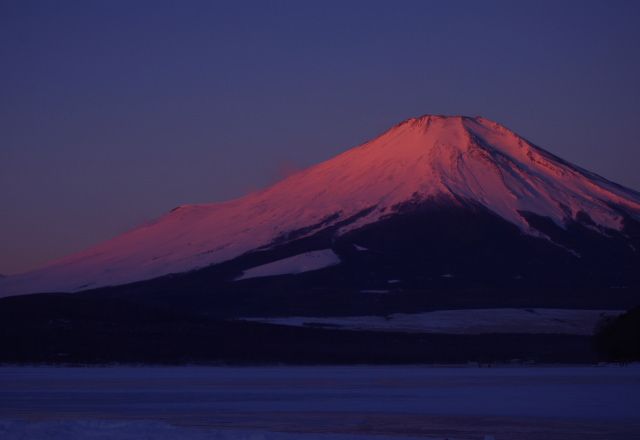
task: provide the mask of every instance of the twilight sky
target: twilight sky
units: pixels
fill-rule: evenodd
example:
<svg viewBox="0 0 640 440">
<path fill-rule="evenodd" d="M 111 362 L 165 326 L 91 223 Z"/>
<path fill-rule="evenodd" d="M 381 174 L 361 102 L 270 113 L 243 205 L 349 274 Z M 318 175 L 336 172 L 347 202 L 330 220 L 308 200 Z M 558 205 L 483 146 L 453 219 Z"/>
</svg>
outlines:
<svg viewBox="0 0 640 440">
<path fill-rule="evenodd" d="M 403 119 L 427 113 L 481 115 L 500 122 L 553 153 L 629 187 L 640 190 L 640 107 L 640 2 L 608 1 L 525 2 L 503 1 L 255 1 L 56 1 L 2 0 L 0 10 L 0 273 L 17 273 L 107 239 L 183 203 L 222 201 L 265 186 L 298 169 L 321 161 L 373 137 Z"/>
</svg>

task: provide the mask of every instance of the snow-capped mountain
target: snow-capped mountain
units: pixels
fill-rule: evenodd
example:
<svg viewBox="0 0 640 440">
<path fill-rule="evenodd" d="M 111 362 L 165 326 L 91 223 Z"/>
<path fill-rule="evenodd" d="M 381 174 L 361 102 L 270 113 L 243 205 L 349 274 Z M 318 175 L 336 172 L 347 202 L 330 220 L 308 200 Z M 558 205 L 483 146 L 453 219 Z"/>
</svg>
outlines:
<svg viewBox="0 0 640 440">
<path fill-rule="evenodd" d="M 478 249 L 490 242 L 524 240 L 522 246 L 511 245 L 508 252 L 527 253 L 526 261 L 542 266 L 546 257 L 552 265 L 565 258 L 572 268 L 590 260 L 592 268 L 597 254 L 628 272 L 640 261 L 637 246 L 640 221 L 640 194 L 573 165 L 536 146 L 501 125 L 483 118 L 430 116 L 408 119 L 377 137 L 334 158 L 300 172 L 264 190 L 228 202 L 180 206 L 159 219 L 82 252 L 51 263 L 33 272 L 0 280 L 0 296 L 50 291 L 77 291 L 124 284 L 192 271 L 238 260 L 237 268 L 220 276 L 228 283 L 246 283 L 251 279 L 321 270 L 344 271 L 354 260 L 362 272 L 368 261 L 383 272 L 387 284 L 394 285 L 392 268 L 406 263 L 390 263 L 398 233 L 418 237 L 413 244 L 422 247 L 418 261 L 438 260 L 439 267 L 431 273 L 426 265 L 413 271 L 414 279 L 420 270 L 443 279 L 458 277 L 456 248 L 458 237 L 466 243 L 458 257 L 465 259 L 464 249 Z M 431 217 L 444 210 L 465 211 L 470 220 L 442 219 L 431 225 Z M 493 249 L 486 258 L 512 258 L 500 249 Z M 467 225 L 497 224 L 483 228 L 475 238 Z M 448 237 L 449 245 L 437 244 L 433 237 Z M 616 248 L 607 256 L 607 242 L 616 241 Z M 627 275 L 612 275 L 613 279 L 625 284 Z M 420 211 L 418 220 L 400 220 Z M 401 254 L 408 248 L 405 242 L 395 255 Z M 420 228 L 430 228 L 429 240 Z M 512 270 L 505 277 L 520 277 Z M 433 254 L 429 256 L 429 245 L 433 242 Z M 312 237 L 323 237 L 321 241 L 312 241 Z M 375 253 L 387 255 L 374 259 Z"/>
</svg>

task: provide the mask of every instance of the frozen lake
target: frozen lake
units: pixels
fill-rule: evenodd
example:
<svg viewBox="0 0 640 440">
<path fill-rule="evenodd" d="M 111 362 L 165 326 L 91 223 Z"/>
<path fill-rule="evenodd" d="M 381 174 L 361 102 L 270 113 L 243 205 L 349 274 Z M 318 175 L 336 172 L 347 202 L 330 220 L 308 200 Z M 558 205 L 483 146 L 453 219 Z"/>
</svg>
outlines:
<svg viewBox="0 0 640 440">
<path fill-rule="evenodd" d="M 54 439 L 152 439 L 324 439 L 328 440 L 437 438 L 442 439 L 548 440 L 629 439 L 640 438 L 640 365 L 623 367 L 436 367 L 414 366 L 390 367 L 122 367 L 97 368 L 0 367 L 0 439 Z"/>
</svg>

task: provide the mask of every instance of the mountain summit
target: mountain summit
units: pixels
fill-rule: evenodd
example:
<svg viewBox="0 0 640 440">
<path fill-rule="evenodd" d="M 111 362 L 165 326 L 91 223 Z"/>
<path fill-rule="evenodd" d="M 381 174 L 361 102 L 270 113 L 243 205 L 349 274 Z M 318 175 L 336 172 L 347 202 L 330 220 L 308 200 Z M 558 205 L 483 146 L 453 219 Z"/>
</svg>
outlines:
<svg viewBox="0 0 640 440">
<path fill-rule="evenodd" d="M 49 291 L 77 291 L 124 284 L 192 271 L 276 249 L 314 237 L 326 237 L 325 241 L 297 251 L 280 251 L 275 261 L 262 260 L 262 276 L 302 272 L 339 265 L 348 258 L 334 245 L 383 223 L 417 212 L 425 219 L 424 228 L 435 228 L 428 223 L 435 213 L 451 209 L 468 211 L 471 225 L 475 214 L 494 219 L 507 233 L 527 240 L 526 252 L 548 246 L 578 261 L 593 246 L 583 246 L 583 236 L 595 243 L 613 239 L 632 254 L 622 259 L 637 261 L 634 233 L 640 219 L 640 194 L 573 165 L 534 145 L 498 123 L 479 117 L 425 115 L 404 121 L 374 139 L 322 163 L 297 173 L 264 190 L 224 203 L 179 206 L 159 219 L 82 252 L 51 263 L 35 271 L 0 281 L 0 296 Z M 390 235 L 379 229 L 375 234 L 388 238 L 378 252 L 393 252 L 393 236 L 398 233 L 397 224 Z M 227 278 L 227 282 L 242 282 L 252 268 L 243 267 L 239 273 Z M 469 231 L 462 225 L 451 223 L 462 237 Z M 446 267 L 456 269 L 455 256 L 447 256 Z M 352 240 L 356 250 L 367 251 L 369 247 Z M 477 246 L 491 237 L 476 237 Z M 412 227 L 420 228 L 420 222 L 412 222 Z M 436 228 L 448 228 L 440 222 Z"/>
</svg>

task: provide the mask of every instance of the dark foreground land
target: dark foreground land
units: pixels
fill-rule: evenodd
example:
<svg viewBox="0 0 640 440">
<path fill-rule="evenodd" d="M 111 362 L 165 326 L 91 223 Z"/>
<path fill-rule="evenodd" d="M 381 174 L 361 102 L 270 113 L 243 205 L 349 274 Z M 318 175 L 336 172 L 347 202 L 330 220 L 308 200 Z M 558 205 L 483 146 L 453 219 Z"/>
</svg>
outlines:
<svg viewBox="0 0 640 440">
<path fill-rule="evenodd" d="M 8 298 L 0 300 L 0 363 L 149 363 L 172 364 L 207 363 L 249 364 L 278 363 L 301 364 L 370 364 L 507 362 L 517 359 L 523 361 L 577 363 L 593 362 L 598 360 L 591 337 L 574 335 L 514 334 L 459 335 L 437 334 L 418 334 L 336 330 L 328 328 L 292 327 L 209 317 L 184 312 L 173 313 L 166 310 L 119 300 L 80 295 L 62 295 L 53 294 Z"/>
</svg>

